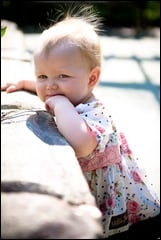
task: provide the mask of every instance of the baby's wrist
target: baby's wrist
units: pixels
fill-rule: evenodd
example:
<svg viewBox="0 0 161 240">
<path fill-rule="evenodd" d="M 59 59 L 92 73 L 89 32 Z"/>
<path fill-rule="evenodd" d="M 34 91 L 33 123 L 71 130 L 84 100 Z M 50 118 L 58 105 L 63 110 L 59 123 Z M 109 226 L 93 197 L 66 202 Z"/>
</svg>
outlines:
<svg viewBox="0 0 161 240">
<path fill-rule="evenodd" d="M 20 80 L 19 83 L 19 88 L 21 89 L 25 89 L 23 90 L 27 89 L 25 82 L 25 80 Z"/>
</svg>

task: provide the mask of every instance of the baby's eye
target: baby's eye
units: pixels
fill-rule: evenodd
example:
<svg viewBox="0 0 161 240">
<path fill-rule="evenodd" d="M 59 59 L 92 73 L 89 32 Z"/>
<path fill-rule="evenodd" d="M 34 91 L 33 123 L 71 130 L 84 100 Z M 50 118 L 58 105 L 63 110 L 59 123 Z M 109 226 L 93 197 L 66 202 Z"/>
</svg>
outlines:
<svg viewBox="0 0 161 240">
<path fill-rule="evenodd" d="M 47 76 L 45 75 L 40 75 L 39 74 L 38 79 L 47 79 Z"/>
<path fill-rule="evenodd" d="M 65 74 L 61 74 L 57 77 L 60 78 L 65 78 L 69 77 L 69 76 Z"/>
</svg>

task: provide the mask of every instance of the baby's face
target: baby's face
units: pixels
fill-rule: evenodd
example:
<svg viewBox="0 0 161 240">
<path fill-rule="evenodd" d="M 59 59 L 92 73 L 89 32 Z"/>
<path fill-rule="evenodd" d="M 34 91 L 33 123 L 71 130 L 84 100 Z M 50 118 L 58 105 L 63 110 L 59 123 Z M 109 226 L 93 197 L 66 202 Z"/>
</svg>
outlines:
<svg viewBox="0 0 161 240">
<path fill-rule="evenodd" d="M 87 61 L 78 48 L 65 43 L 63 44 L 58 44 L 51 49 L 48 53 L 42 52 L 35 56 L 35 72 L 37 81 L 36 82 L 36 89 L 38 95 L 42 101 L 46 101 L 49 97 L 57 95 L 63 95 L 67 97 L 74 105 L 76 105 L 85 101 L 91 93 L 92 89 L 89 83 L 90 73 L 91 72 Z"/>
</svg>

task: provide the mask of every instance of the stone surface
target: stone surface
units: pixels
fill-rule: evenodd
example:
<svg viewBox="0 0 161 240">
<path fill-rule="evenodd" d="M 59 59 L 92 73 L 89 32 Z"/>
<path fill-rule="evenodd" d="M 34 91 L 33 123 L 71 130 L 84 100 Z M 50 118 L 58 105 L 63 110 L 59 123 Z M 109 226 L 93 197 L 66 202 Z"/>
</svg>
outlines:
<svg viewBox="0 0 161 240">
<path fill-rule="evenodd" d="M 1 221 L 1 238 L 4 239 L 92 239 L 99 238 L 99 233 L 101 229 L 96 220 L 96 215 L 94 218 L 95 210 L 97 210 L 93 207 L 85 209 L 81 206 L 73 206 L 69 204 L 61 199 L 56 198 L 46 195 L 42 194 L 28 193 L 10 193 L 9 195 L 6 193 L 2 193 L 1 200 L 2 200 L 1 211 L 2 216 Z"/>
<path fill-rule="evenodd" d="M 102 230 L 100 221 L 101 217 L 101 213 L 96 206 L 94 198 L 91 194 L 76 157 L 73 149 L 65 139 L 59 132 L 57 128 L 53 117 L 45 111 L 43 103 L 32 93 L 21 91 L 11 93 L 1 92 L 1 147 L 2 151 L 1 158 L 1 231 L 1 238 L 7 239 L 94 239 L 101 235 Z M 3 38 L 2 51 L 2 83 L 21 79 L 21 72 L 26 76 L 27 70 L 31 65 L 30 61 L 25 61 L 24 49 L 24 35 L 13 25 L 7 22 L 8 26 L 6 38 Z M 11 41 L 10 36 L 13 36 L 15 40 Z M 19 52 L 20 48 L 23 51 Z"/>
</svg>

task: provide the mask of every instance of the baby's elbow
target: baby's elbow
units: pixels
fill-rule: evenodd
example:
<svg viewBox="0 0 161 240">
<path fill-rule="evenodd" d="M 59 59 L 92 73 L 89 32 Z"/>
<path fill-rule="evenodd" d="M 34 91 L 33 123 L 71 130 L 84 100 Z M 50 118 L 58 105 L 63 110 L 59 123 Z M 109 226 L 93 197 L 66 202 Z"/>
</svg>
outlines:
<svg viewBox="0 0 161 240">
<path fill-rule="evenodd" d="M 76 152 L 76 157 L 79 158 L 85 157 L 92 153 L 96 148 L 98 144 L 97 140 L 94 138 L 90 139 L 82 140 L 81 143 L 76 146 L 74 146 L 75 154 Z"/>
</svg>

